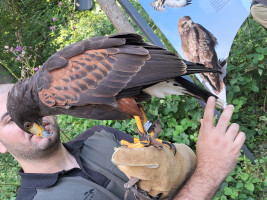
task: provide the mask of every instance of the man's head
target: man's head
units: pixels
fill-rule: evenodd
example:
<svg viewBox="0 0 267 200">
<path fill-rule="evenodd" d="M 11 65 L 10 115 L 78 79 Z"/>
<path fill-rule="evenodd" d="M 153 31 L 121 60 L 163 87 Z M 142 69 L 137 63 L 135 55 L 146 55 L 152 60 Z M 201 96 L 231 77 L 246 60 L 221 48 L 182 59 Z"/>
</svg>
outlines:
<svg viewBox="0 0 267 200">
<path fill-rule="evenodd" d="M 0 153 L 8 152 L 14 156 L 18 161 L 23 160 L 35 160 L 42 159 L 47 157 L 60 146 L 59 129 L 57 124 L 53 117 L 50 116 L 43 119 L 45 128 L 51 133 L 53 133 L 52 137 L 46 138 L 41 138 L 37 136 L 28 134 L 19 128 L 10 118 L 7 112 L 6 106 L 7 100 L 7 95 L 13 85 L 11 84 L 2 84 L 0 87 Z"/>
</svg>

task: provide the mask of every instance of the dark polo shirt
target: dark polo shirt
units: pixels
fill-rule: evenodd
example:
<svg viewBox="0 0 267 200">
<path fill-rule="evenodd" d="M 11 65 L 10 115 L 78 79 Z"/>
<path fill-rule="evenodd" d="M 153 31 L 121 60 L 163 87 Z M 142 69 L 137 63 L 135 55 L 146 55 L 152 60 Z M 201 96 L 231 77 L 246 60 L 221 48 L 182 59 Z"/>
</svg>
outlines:
<svg viewBox="0 0 267 200">
<path fill-rule="evenodd" d="M 64 144 L 65 148 L 75 157 L 81 169 L 76 168 L 66 171 L 64 170 L 56 173 L 48 174 L 24 173 L 22 169 L 18 172 L 22 178 L 21 185 L 16 200 L 63 200 L 80 200 L 78 199 L 87 200 L 123 199 L 124 197 L 125 190 L 123 186 L 129 179 L 111 162 L 111 157 L 114 151 L 114 147 L 120 147 L 119 141 L 123 139 L 133 143 L 133 138 L 129 135 L 113 128 L 102 126 L 97 126 L 89 129 L 80 135 L 74 140 Z M 135 199 L 131 193 L 127 199 Z"/>
</svg>

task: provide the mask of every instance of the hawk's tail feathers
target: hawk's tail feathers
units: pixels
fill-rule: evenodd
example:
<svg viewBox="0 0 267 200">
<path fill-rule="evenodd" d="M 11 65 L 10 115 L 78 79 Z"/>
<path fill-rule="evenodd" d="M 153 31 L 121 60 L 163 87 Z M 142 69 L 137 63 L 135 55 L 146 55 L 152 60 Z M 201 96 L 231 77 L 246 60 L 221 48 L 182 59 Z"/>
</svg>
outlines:
<svg viewBox="0 0 267 200">
<path fill-rule="evenodd" d="M 210 92 L 200 87 L 194 83 L 187 80 L 181 77 L 177 77 L 177 78 L 170 80 L 164 81 L 143 89 L 143 92 L 152 96 L 160 98 L 165 98 L 166 96 L 173 95 L 188 95 L 200 100 L 206 102 L 210 96 L 214 96 L 217 100 L 216 103 L 216 107 L 220 108 L 224 108 L 225 103 L 218 99 L 218 97 Z"/>
<path fill-rule="evenodd" d="M 218 97 L 207 90 L 200 87 L 194 83 L 185 79 L 186 78 L 179 77 L 177 78 L 174 79 L 174 80 L 177 85 L 183 88 L 184 88 L 184 93 L 196 98 L 204 102 L 208 102 L 207 101 L 210 96 L 214 96 L 217 100 L 216 103 L 216 107 L 219 108 L 224 108 L 225 106 L 225 102 L 224 102 L 218 98 Z"/>
<path fill-rule="evenodd" d="M 222 72 L 220 70 L 216 69 L 209 68 L 202 64 L 194 63 L 186 61 L 183 62 L 187 65 L 186 71 L 187 71 L 186 75 L 188 75 L 198 73 L 203 73 L 210 72 L 217 73 L 221 74 Z"/>
</svg>

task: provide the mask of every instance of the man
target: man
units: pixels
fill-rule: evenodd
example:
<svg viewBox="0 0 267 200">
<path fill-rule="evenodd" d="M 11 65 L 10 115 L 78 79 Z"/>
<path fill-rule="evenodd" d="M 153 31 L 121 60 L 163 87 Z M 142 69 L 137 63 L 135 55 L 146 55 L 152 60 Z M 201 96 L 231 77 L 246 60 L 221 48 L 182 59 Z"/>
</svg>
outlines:
<svg viewBox="0 0 267 200">
<path fill-rule="evenodd" d="M 60 141 L 58 133 L 59 129 L 52 117 L 45 117 L 44 121 L 45 127 L 48 131 L 54 133 L 52 137 L 46 138 L 41 138 L 27 134 L 17 127 L 15 123 L 10 119 L 6 111 L 7 92 L 10 90 L 12 85 L 0 85 L 0 152 L 4 153 L 8 152 L 20 163 L 22 168 L 19 173 L 22 177 L 22 183 L 17 198 L 25 200 L 32 199 L 117 199 L 123 199 L 125 191 L 122 185 L 129 180 L 110 160 L 114 147 L 119 146 L 120 139 L 132 140 L 131 136 L 112 128 L 101 126 L 91 128 L 74 140 L 68 143 L 63 145 Z M 215 104 L 215 98 L 211 97 L 208 101 L 205 111 L 200 130 L 197 145 L 197 167 L 194 173 L 186 184 L 179 192 L 174 199 L 178 200 L 197 199 L 211 199 L 228 174 L 232 171 L 237 161 L 240 150 L 245 140 L 245 134 L 239 131 L 239 126 L 233 123 L 227 130 L 228 124 L 232 115 L 234 108 L 233 106 L 229 106 L 224 110 L 216 127 L 213 126 L 213 116 Z M 128 199 L 134 199 L 133 195 L 129 194 Z"/>
</svg>

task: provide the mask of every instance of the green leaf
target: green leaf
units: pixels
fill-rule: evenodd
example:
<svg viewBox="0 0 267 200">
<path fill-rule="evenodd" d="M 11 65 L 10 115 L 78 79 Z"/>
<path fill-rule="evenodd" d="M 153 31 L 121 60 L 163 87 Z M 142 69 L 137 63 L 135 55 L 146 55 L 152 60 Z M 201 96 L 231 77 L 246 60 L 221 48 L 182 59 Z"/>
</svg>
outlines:
<svg viewBox="0 0 267 200">
<path fill-rule="evenodd" d="M 247 199 L 247 195 L 245 194 L 240 194 L 239 197 L 241 199 Z"/>
<path fill-rule="evenodd" d="M 234 99 L 232 103 L 235 105 L 238 105 L 239 103 L 239 99 Z"/>
<path fill-rule="evenodd" d="M 238 182 L 236 186 L 236 188 L 243 188 L 243 183 L 242 182 Z"/>
<path fill-rule="evenodd" d="M 233 79 L 230 81 L 231 85 L 233 85 L 239 80 L 235 79 Z"/>
<path fill-rule="evenodd" d="M 241 178 L 244 182 L 245 181 L 248 179 L 249 175 L 247 173 L 243 173 L 241 176 Z"/>
<path fill-rule="evenodd" d="M 258 183 L 263 182 L 259 179 L 257 178 L 253 178 L 255 179 L 252 179 L 251 183 Z"/>
<path fill-rule="evenodd" d="M 258 60 L 262 61 L 264 59 L 264 55 L 263 54 L 259 54 L 258 56 Z"/>
<path fill-rule="evenodd" d="M 265 178 L 264 182 L 264 186 L 267 187 L 267 178 Z"/>
<path fill-rule="evenodd" d="M 258 72 L 260 76 L 262 75 L 263 71 L 262 69 L 258 69 Z"/>
<path fill-rule="evenodd" d="M 257 47 L 256 50 L 258 53 L 264 53 L 265 51 L 266 50 L 262 47 Z"/>
<path fill-rule="evenodd" d="M 236 92 L 240 92 L 240 87 L 238 86 L 234 86 L 233 91 Z"/>
<path fill-rule="evenodd" d="M 250 89 L 255 92 L 259 92 L 259 88 L 255 85 L 251 85 Z"/>
<path fill-rule="evenodd" d="M 229 187 L 225 187 L 224 190 L 224 194 L 228 196 L 230 196 L 232 193 L 232 189 Z"/>
<path fill-rule="evenodd" d="M 234 180 L 235 179 L 231 176 L 229 176 L 226 178 L 226 182 L 230 182 Z"/>
<path fill-rule="evenodd" d="M 229 196 L 234 199 L 238 197 L 238 191 L 235 189 L 233 189 L 232 194 Z"/>
<path fill-rule="evenodd" d="M 247 188 L 248 190 L 253 192 L 255 188 L 253 183 L 246 183 L 245 186 L 246 190 Z"/>
</svg>

